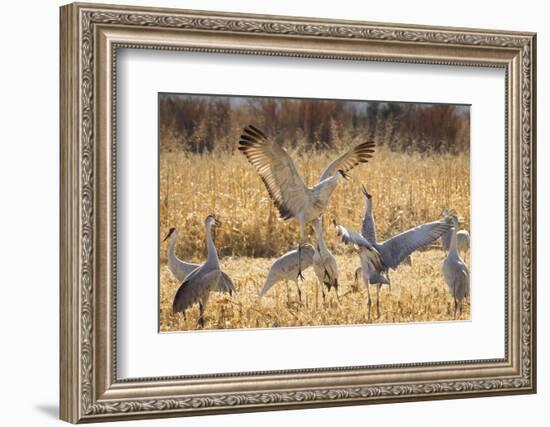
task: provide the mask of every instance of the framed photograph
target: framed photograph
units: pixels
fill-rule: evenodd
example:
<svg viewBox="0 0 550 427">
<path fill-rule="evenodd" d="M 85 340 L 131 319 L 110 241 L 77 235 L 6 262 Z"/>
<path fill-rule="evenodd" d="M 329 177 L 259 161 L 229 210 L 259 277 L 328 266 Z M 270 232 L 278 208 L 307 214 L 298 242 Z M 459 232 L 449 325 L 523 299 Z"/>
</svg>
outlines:
<svg viewBox="0 0 550 427">
<path fill-rule="evenodd" d="M 73 423 L 99 421 L 528 393 L 536 392 L 536 163 L 535 126 L 536 36 L 532 33 L 435 27 L 73 3 L 61 8 L 61 80 L 60 84 L 61 188 L 60 378 L 62 419 Z"/>
</svg>

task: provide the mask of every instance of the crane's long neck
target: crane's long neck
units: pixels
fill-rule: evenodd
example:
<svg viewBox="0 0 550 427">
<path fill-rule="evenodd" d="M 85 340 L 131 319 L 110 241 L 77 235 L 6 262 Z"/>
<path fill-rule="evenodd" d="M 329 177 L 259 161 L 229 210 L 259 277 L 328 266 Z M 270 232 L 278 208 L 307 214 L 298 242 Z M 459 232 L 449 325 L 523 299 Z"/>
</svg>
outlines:
<svg viewBox="0 0 550 427">
<path fill-rule="evenodd" d="M 207 263 L 219 263 L 219 261 L 216 248 L 214 244 L 213 238 L 212 236 L 211 225 L 206 225 L 206 230 L 207 252 Z"/>
<path fill-rule="evenodd" d="M 456 226 L 452 228 L 452 232 L 450 244 L 449 249 L 449 254 L 457 255 L 458 257 L 457 240 L 457 235 Z"/>
<path fill-rule="evenodd" d="M 178 236 L 177 232 L 174 232 L 170 239 L 170 244 L 168 250 L 168 255 L 169 259 L 173 259 L 171 260 L 177 259 L 176 252 L 176 248 Z"/>
<path fill-rule="evenodd" d="M 319 219 L 319 221 L 314 221 L 313 226 L 316 236 L 317 242 L 319 250 L 320 253 L 327 252 L 327 247 L 326 247 L 323 235 L 322 223 Z"/>
<path fill-rule="evenodd" d="M 366 211 L 365 215 L 370 221 L 371 225 L 370 236 L 364 236 L 368 238 L 366 239 L 372 240 L 371 243 L 373 244 L 377 244 L 376 226 L 375 221 L 373 214 L 372 207 L 372 199 L 367 199 L 366 206 Z"/>
</svg>

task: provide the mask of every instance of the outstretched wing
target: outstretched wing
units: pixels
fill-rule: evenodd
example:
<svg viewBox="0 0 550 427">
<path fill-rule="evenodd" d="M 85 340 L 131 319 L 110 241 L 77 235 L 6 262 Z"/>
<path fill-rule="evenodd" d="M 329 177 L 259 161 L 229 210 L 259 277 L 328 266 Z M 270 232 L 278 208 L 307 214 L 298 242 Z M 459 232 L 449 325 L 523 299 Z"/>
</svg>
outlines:
<svg viewBox="0 0 550 427">
<path fill-rule="evenodd" d="M 245 128 L 239 142 L 239 148 L 255 168 L 264 183 L 269 194 L 279 211 L 282 218 L 287 219 L 295 217 L 307 201 L 307 188 L 288 153 L 279 145 L 266 137 L 262 131 L 250 125 Z"/>
<path fill-rule="evenodd" d="M 351 245 L 355 245 L 363 249 L 363 251 L 368 257 L 375 269 L 380 271 L 385 270 L 385 266 L 379 253 L 375 247 L 362 235 L 354 231 L 348 229 L 340 225 L 336 225 L 337 233 L 341 238 L 343 243 Z"/>
<path fill-rule="evenodd" d="M 318 182 L 320 182 L 331 176 L 339 170 L 346 172 L 352 169 L 360 163 L 366 163 L 372 156 L 374 152 L 375 142 L 373 141 L 367 141 L 353 147 L 333 161 L 329 165 L 322 174 Z"/>
<path fill-rule="evenodd" d="M 407 257 L 416 250 L 433 242 L 444 234 L 448 230 L 452 227 L 452 224 L 446 219 L 424 224 L 406 231 L 386 241 L 379 245 L 379 249 L 382 255 L 385 265 L 394 269 Z"/>
<path fill-rule="evenodd" d="M 369 249 L 375 249 L 371 242 L 362 235 L 352 230 L 347 229 L 341 225 L 336 225 L 337 233 L 342 239 L 343 243 L 348 244 L 355 245 Z"/>
</svg>

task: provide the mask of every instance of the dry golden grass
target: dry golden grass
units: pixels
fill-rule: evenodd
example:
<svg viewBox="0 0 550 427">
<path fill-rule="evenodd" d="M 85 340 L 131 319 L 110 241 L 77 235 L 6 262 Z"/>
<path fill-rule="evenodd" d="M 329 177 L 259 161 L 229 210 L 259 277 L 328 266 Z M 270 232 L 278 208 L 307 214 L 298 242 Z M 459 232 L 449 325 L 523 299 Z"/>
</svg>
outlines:
<svg viewBox="0 0 550 427">
<path fill-rule="evenodd" d="M 329 220 L 335 218 L 339 223 L 359 230 L 364 212 L 364 197 L 359 187 L 365 183 L 373 197 L 379 241 L 413 226 L 437 219 L 444 207 L 455 209 L 464 220 L 463 228 L 469 229 L 470 217 L 469 156 L 464 154 L 458 156 L 442 155 L 399 154 L 379 146 L 371 162 L 351 170 L 352 181 L 343 184 L 335 191 L 325 215 L 324 227 L 327 244 L 338 260 L 342 299 L 341 304 L 330 303 L 323 306 L 319 286 L 311 269 L 307 271 L 305 282 L 301 286 L 304 294 L 303 305 L 298 303 L 294 284 L 278 284 L 258 303 L 257 297 L 273 260 L 298 245 L 299 232 L 296 222 L 281 220 L 256 172 L 239 152 L 192 155 L 181 153 L 162 153 L 160 166 L 160 234 L 165 234 L 170 227 L 176 226 L 180 231 L 177 253 L 180 258 L 200 263 L 206 255 L 203 219 L 210 213 L 216 214 L 223 224 L 214 234 L 224 270 L 235 282 L 239 294 L 231 298 L 224 294 L 212 294 L 206 312 L 206 328 L 258 328 L 278 326 L 353 324 L 366 322 L 366 292 L 361 282 L 357 292 L 352 292 L 353 272 L 358 265 L 357 257 L 340 243 Z M 443 251 L 435 249 L 414 253 L 412 266 L 402 266 L 391 274 L 392 286 L 390 293 L 385 286 L 381 293 L 382 317 L 372 321 L 397 322 L 447 320 L 452 319 L 451 300 L 442 275 Z M 181 314 L 171 314 L 172 300 L 179 285 L 166 267 L 167 243 L 162 243 L 160 250 L 161 275 L 160 298 L 160 330 L 167 331 L 195 329 L 198 309 L 189 310 L 186 321 Z M 298 169 L 308 185 L 314 184 L 335 153 L 305 154 L 291 153 Z M 464 319 L 469 317 L 469 304 L 465 304 Z M 375 298 L 375 291 L 373 287 L 370 294 Z"/>
<path fill-rule="evenodd" d="M 269 268 L 274 258 L 225 258 L 222 263 L 222 269 L 234 279 L 238 293 L 232 297 L 227 294 L 215 293 L 210 296 L 205 315 L 206 320 L 205 329 L 256 328 L 356 324 L 368 323 L 367 294 L 362 280 L 354 287 L 354 271 L 360 265 L 355 254 L 337 255 L 340 272 L 340 303 L 336 301 L 333 290 L 323 305 L 319 283 L 311 267 L 304 272 L 305 281 L 300 284 L 303 302 L 299 302 L 294 282 L 278 282 L 262 299 L 258 299 L 258 294 L 264 283 Z M 443 250 L 436 249 L 416 253 L 413 257 L 413 266 L 403 265 L 391 274 L 392 288 L 383 287 L 380 294 L 381 318 L 377 319 L 375 310 L 376 292 L 375 287 L 370 287 L 372 302 L 371 323 L 417 322 L 453 320 L 453 302 L 443 278 L 442 267 L 444 256 Z M 172 314 L 172 299 L 179 285 L 166 266 L 161 266 L 161 287 L 160 314 L 161 332 L 197 329 L 198 307 L 188 310 L 185 319 L 181 313 Z M 470 318 L 469 301 L 465 302 L 461 320 Z"/>
</svg>

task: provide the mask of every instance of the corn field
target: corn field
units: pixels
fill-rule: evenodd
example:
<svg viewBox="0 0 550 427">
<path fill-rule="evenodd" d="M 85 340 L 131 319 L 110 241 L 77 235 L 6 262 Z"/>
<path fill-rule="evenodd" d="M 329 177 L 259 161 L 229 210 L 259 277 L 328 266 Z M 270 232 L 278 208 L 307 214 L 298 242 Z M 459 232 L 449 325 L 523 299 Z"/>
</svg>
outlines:
<svg viewBox="0 0 550 427">
<path fill-rule="evenodd" d="M 232 278 L 238 291 L 236 295 L 212 294 L 205 312 L 206 329 L 254 328 L 367 323 L 366 289 L 362 282 L 354 283 L 354 273 L 359 264 L 357 256 L 339 241 L 331 220 L 356 230 L 360 230 L 364 212 L 364 197 L 361 191 L 362 183 L 373 196 L 373 207 L 379 240 L 383 240 L 416 225 L 438 219 L 444 208 L 454 209 L 464 221 L 461 227 L 470 230 L 470 180 L 469 153 L 464 151 L 457 154 L 439 153 L 397 152 L 386 146 L 380 146 L 369 163 L 357 166 L 350 173 L 352 180 L 338 186 L 325 213 L 324 232 L 327 245 L 337 259 L 340 272 L 340 303 L 332 295 L 323 305 L 320 286 L 311 268 L 304 272 L 305 280 L 301 284 L 303 299 L 299 303 L 294 283 L 278 283 L 259 301 L 258 294 L 263 285 L 272 262 L 284 253 L 297 247 L 299 240 L 299 228 L 296 222 L 281 219 L 257 173 L 239 151 L 221 150 L 194 154 L 184 151 L 161 151 L 160 166 L 160 233 L 162 238 L 172 226 L 179 229 L 178 257 L 189 262 L 203 263 L 206 255 L 204 220 L 208 214 L 214 214 L 224 223 L 214 231 L 214 240 L 221 259 L 222 269 Z M 452 300 L 443 278 L 442 267 L 445 254 L 437 244 L 413 254 L 411 266 L 403 265 L 391 273 L 392 288 L 384 286 L 380 294 L 382 317 L 373 316 L 371 322 L 407 322 L 453 320 Z M 160 244 L 160 331 L 192 330 L 197 328 L 198 308 L 189 309 L 185 318 L 180 313 L 172 314 L 172 302 L 179 284 L 167 268 L 167 243 Z M 313 185 L 328 164 L 342 150 L 300 150 L 287 148 L 307 185 Z M 469 301 L 465 302 L 461 320 L 470 318 Z M 339 146 L 351 146 L 353 140 L 340 141 Z M 370 291 L 375 303 L 377 290 L 372 285 Z M 315 239 L 310 230 L 309 242 Z"/>
</svg>

